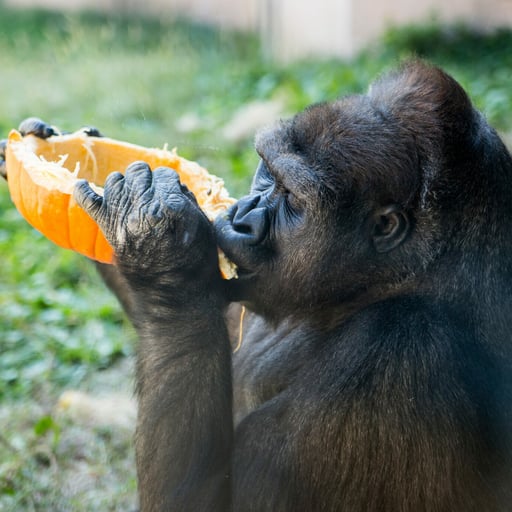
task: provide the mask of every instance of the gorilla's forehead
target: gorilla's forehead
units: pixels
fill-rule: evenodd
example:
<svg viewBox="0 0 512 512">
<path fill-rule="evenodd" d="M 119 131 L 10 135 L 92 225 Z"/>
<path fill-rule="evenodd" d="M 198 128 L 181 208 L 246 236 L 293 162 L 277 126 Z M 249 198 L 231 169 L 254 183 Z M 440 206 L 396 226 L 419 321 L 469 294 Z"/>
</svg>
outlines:
<svg viewBox="0 0 512 512">
<path fill-rule="evenodd" d="M 286 175 L 308 187 L 335 189 L 344 189 L 349 182 L 370 180 L 374 178 L 372 169 L 377 169 L 385 181 L 386 169 L 393 167 L 416 169 L 414 145 L 414 138 L 391 116 L 370 97 L 363 95 L 352 95 L 334 102 L 314 105 L 290 119 L 278 123 L 261 131 L 256 138 L 256 149 L 273 174 Z"/>
<path fill-rule="evenodd" d="M 263 158 L 271 160 L 277 155 L 285 153 L 302 155 L 310 162 L 325 155 L 330 155 L 334 152 L 354 160 L 363 155 L 365 151 L 376 144 L 394 146 L 408 143 L 409 135 L 403 121 L 399 122 L 389 111 L 385 105 L 365 95 L 352 95 L 331 103 L 315 104 L 288 120 L 282 121 L 258 134 L 256 138 L 256 149 Z"/>
<path fill-rule="evenodd" d="M 289 134 L 291 120 L 280 121 L 259 131 L 256 135 L 255 142 L 255 149 L 262 158 L 268 162 L 273 160 L 280 155 L 284 153 L 293 153 L 293 148 Z"/>
</svg>

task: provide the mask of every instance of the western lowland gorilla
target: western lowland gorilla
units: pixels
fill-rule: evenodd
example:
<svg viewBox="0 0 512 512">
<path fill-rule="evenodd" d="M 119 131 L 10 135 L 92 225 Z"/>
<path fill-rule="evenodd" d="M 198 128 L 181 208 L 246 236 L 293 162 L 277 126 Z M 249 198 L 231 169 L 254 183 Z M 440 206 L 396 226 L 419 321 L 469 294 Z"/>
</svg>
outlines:
<svg viewBox="0 0 512 512">
<path fill-rule="evenodd" d="M 117 266 L 100 268 L 120 296 L 138 331 L 137 386 L 139 409 L 135 442 L 141 511 L 364 512 L 504 512 L 512 509 L 512 161 L 504 144 L 454 80 L 439 69 L 414 60 L 377 80 L 365 95 L 348 96 L 333 103 L 315 105 L 256 136 L 256 149 L 261 158 L 250 192 L 211 226 L 175 173 L 138 162 L 108 178 L 103 198 L 95 194 L 85 181 L 76 187 L 75 197 L 101 227 L 117 254 Z M 224 282 L 218 272 L 217 245 L 238 265 L 239 279 Z M 250 311 L 243 320 L 241 348 L 233 354 L 232 345 L 241 303 Z"/>
</svg>

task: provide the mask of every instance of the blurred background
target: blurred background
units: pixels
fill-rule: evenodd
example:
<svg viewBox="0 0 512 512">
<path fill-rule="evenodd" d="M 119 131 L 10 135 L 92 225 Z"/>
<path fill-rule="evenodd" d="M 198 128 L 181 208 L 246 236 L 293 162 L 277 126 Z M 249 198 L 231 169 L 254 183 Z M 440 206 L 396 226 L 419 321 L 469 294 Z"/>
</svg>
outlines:
<svg viewBox="0 0 512 512">
<path fill-rule="evenodd" d="M 385 0 L 378 2 L 363 0 L 113 0 L 0 0 L 0 139 L 27 116 L 38 116 L 66 131 L 93 124 L 108 136 L 159 148 L 166 144 L 223 178 L 232 195 L 239 196 L 248 187 L 257 159 L 252 147 L 257 128 L 298 111 L 309 104 L 364 91 L 371 80 L 409 56 L 421 57 L 444 67 L 466 88 L 476 105 L 509 142 L 512 127 L 512 0 Z M 128 511 L 136 509 L 135 474 L 131 439 L 133 431 L 132 370 L 135 336 L 117 304 L 86 259 L 55 246 L 26 224 L 12 205 L 5 182 L 0 182 L 0 511 Z"/>
</svg>

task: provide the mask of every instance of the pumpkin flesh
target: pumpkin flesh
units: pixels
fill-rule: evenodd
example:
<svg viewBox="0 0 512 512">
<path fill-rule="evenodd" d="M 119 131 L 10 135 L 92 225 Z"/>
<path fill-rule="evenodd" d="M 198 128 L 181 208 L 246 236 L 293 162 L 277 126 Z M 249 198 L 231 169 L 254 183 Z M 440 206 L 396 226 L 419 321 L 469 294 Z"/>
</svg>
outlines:
<svg viewBox="0 0 512 512">
<path fill-rule="evenodd" d="M 139 160 L 146 161 L 152 170 L 162 165 L 172 168 L 180 175 L 180 179 L 195 195 L 200 206 L 211 221 L 234 202 L 225 189 L 222 180 L 210 174 L 200 166 L 179 156 L 176 152 L 165 149 L 148 148 L 104 137 L 92 137 L 81 131 L 66 135 L 58 135 L 43 139 L 30 135 L 23 137 L 17 130 L 12 130 L 9 135 L 6 150 L 6 163 L 9 189 L 12 200 L 23 217 L 36 229 L 59 246 L 68 248 L 103 263 L 114 263 L 113 251 L 98 226 L 76 202 L 72 194 L 77 180 L 81 178 L 88 180 L 97 193 L 103 194 L 102 186 L 110 173 L 116 171 L 123 172 L 130 163 Z M 225 278 L 235 277 L 234 267 L 220 253 L 220 265 Z"/>
</svg>

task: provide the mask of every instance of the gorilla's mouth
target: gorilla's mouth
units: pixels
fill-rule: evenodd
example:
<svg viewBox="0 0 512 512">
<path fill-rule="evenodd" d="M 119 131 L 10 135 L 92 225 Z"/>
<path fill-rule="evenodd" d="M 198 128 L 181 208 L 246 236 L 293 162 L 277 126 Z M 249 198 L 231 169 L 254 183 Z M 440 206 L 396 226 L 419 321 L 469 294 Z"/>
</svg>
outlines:
<svg viewBox="0 0 512 512">
<path fill-rule="evenodd" d="M 232 243 L 224 243 L 219 238 L 217 241 L 219 247 L 224 254 L 228 261 L 232 263 L 236 268 L 237 280 L 243 279 L 247 279 L 256 274 L 245 262 L 241 261 L 240 254 L 244 254 L 242 249 L 240 252 L 234 249 Z"/>
<path fill-rule="evenodd" d="M 257 272 L 241 268 L 242 267 L 237 267 L 237 272 L 238 278 L 236 278 L 240 281 L 246 281 L 251 279 L 257 276 Z"/>
<path fill-rule="evenodd" d="M 247 254 L 246 239 L 249 235 L 239 232 L 233 224 L 229 215 L 221 215 L 215 220 L 214 225 L 217 245 L 225 255 L 229 261 L 236 265 L 239 278 L 250 273 L 248 270 L 251 266 L 247 260 Z"/>
</svg>

